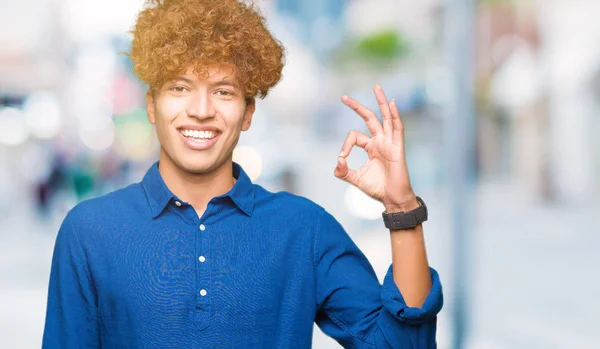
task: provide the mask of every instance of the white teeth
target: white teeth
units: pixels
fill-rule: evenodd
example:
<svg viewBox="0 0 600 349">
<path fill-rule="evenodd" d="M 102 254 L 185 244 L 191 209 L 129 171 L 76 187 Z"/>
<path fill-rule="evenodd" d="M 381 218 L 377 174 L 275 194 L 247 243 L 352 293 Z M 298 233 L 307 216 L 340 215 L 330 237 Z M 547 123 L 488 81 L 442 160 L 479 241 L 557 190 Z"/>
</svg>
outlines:
<svg viewBox="0 0 600 349">
<path fill-rule="evenodd" d="M 186 137 L 190 137 L 200 139 L 211 139 L 215 137 L 216 137 L 216 133 L 212 131 L 208 131 L 188 130 L 184 130 L 180 132 Z"/>
</svg>

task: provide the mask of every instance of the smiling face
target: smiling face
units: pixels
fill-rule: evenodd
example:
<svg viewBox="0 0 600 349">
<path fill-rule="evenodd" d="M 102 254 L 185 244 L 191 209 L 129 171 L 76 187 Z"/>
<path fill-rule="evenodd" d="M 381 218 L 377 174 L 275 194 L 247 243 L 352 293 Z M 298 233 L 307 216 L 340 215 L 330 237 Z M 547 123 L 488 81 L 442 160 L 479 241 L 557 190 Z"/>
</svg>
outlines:
<svg viewBox="0 0 600 349">
<path fill-rule="evenodd" d="M 161 166 L 174 167 L 191 174 L 207 174 L 216 171 L 226 165 L 230 165 L 233 151 L 239 139 L 241 131 L 246 131 L 250 126 L 255 106 L 254 102 L 247 104 L 242 87 L 238 85 L 231 66 L 223 65 L 210 65 L 208 69 L 208 77 L 204 79 L 195 75 L 190 67 L 185 74 L 167 82 L 152 96 L 147 97 L 148 120 L 155 125 L 161 148 L 160 160 Z"/>
</svg>

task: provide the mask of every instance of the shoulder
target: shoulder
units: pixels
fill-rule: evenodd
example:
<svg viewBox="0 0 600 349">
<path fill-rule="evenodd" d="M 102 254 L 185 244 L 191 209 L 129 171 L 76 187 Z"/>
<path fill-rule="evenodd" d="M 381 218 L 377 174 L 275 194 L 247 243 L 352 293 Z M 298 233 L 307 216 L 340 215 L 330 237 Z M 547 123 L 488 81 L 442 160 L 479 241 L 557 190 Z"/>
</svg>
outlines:
<svg viewBox="0 0 600 349">
<path fill-rule="evenodd" d="M 305 226 L 309 226 L 315 229 L 323 229 L 342 228 L 339 223 L 325 208 L 308 198 L 290 193 L 285 191 L 275 192 L 271 192 L 265 189 L 260 186 L 256 185 L 255 196 L 255 210 L 259 211 L 271 219 L 279 221 L 288 221 Z"/>
<path fill-rule="evenodd" d="M 269 191 L 259 185 L 255 185 L 255 203 L 257 208 L 266 208 L 270 207 L 279 210 L 293 210 L 296 214 L 300 214 L 300 213 L 308 215 L 319 216 L 326 212 L 324 208 L 310 199 L 305 197 L 290 193 L 286 191 L 274 192 Z"/>
<path fill-rule="evenodd" d="M 140 183 L 135 183 L 123 188 L 92 199 L 85 200 L 79 203 L 70 210 L 65 220 L 70 222 L 76 228 L 79 226 L 90 227 L 100 224 L 105 224 L 109 222 L 121 219 L 130 219 L 144 213 L 148 214 L 148 205 L 145 191 Z"/>
</svg>

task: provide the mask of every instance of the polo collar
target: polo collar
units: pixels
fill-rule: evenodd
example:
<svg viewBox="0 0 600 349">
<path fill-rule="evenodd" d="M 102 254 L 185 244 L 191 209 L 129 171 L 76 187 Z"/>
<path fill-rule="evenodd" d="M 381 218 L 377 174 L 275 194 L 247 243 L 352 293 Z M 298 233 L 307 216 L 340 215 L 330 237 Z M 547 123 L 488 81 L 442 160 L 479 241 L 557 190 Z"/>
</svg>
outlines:
<svg viewBox="0 0 600 349">
<path fill-rule="evenodd" d="M 142 185 L 146 193 L 151 210 L 153 218 L 155 218 L 162 213 L 162 212 L 171 199 L 175 198 L 175 195 L 169 190 L 161 176 L 158 167 L 158 160 L 147 171 L 142 181 Z"/>
<path fill-rule="evenodd" d="M 159 162 L 157 161 L 149 168 L 142 181 L 142 185 L 146 193 L 151 210 L 153 219 L 160 215 L 171 200 L 178 198 L 169 190 L 160 173 L 158 167 Z M 218 197 L 229 197 L 240 210 L 248 216 L 252 215 L 254 207 L 254 186 L 248 176 L 239 164 L 233 162 L 232 176 L 236 178 L 236 182 L 230 191 Z"/>
<path fill-rule="evenodd" d="M 236 182 L 230 191 L 222 196 L 229 196 L 239 209 L 249 216 L 252 215 L 254 207 L 254 186 L 247 174 L 239 164 L 233 162 L 233 177 L 236 178 Z"/>
</svg>

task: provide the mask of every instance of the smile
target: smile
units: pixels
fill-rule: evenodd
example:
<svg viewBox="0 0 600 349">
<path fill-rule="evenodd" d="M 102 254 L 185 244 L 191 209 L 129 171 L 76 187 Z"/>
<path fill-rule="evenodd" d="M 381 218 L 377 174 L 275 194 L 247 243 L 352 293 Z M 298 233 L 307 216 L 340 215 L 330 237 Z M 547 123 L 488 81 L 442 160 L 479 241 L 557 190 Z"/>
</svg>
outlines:
<svg viewBox="0 0 600 349">
<path fill-rule="evenodd" d="M 214 138 L 217 136 L 217 132 L 211 131 L 188 130 L 186 130 L 185 128 L 184 130 L 180 130 L 180 132 L 184 137 L 188 138 L 192 138 L 198 140 L 209 140 Z"/>
<path fill-rule="evenodd" d="M 183 141 L 185 145 L 189 148 L 193 150 L 207 150 L 214 146 L 219 138 L 221 132 L 211 129 L 199 130 L 182 128 L 178 130 L 182 137 Z"/>
</svg>

